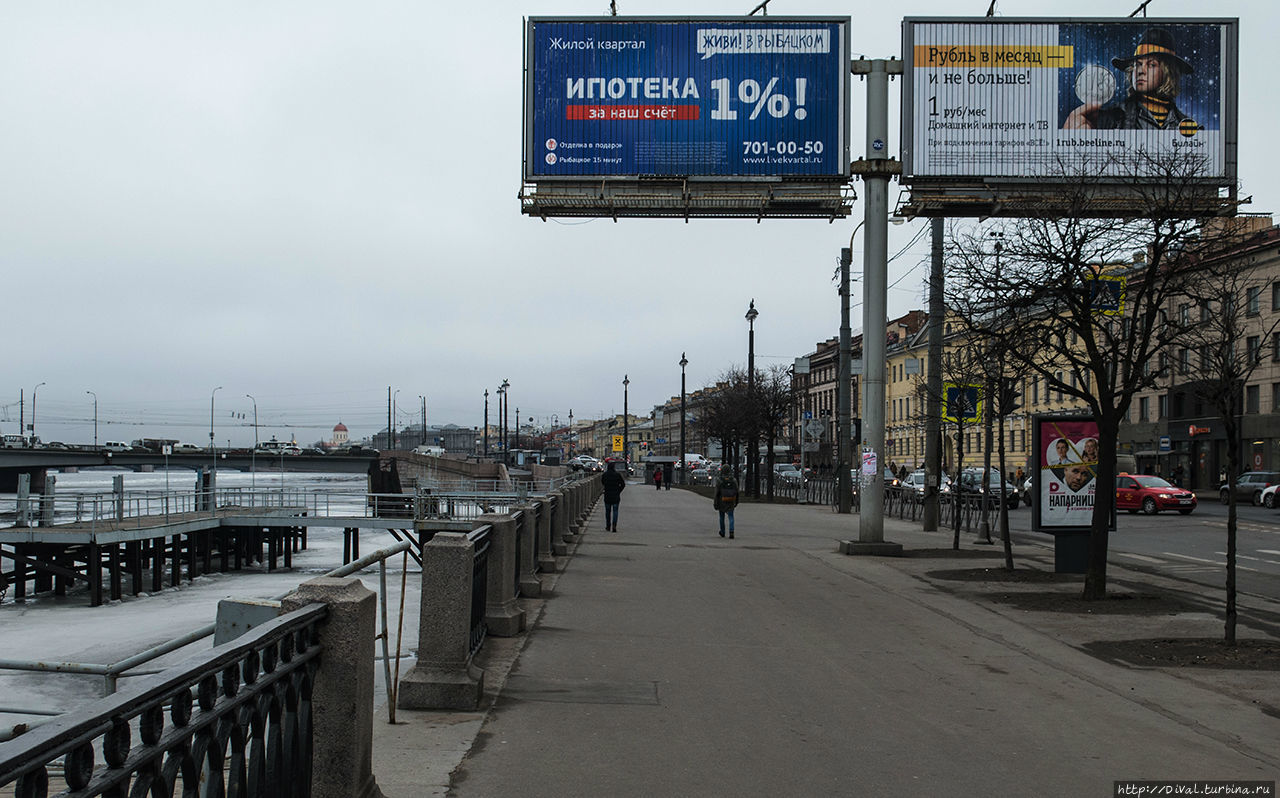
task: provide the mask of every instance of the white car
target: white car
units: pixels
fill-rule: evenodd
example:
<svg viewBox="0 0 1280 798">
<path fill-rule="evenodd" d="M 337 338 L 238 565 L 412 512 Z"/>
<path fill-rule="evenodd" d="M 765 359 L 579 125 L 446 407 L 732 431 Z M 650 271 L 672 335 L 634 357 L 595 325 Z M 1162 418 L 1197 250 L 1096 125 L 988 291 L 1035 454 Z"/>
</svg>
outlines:
<svg viewBox="0 0 1280 798">
<path fill-rule="evenodd" d="M 1277 489 L 1280 488 L 1280 484 L 1276 484 L 1265 488 L 1261 493 L 1260 503 L 1265 507 L 1269 509 L 1276 509 L 1280 504 L 1280 497 L 1277 497 Z"/>
</svg>

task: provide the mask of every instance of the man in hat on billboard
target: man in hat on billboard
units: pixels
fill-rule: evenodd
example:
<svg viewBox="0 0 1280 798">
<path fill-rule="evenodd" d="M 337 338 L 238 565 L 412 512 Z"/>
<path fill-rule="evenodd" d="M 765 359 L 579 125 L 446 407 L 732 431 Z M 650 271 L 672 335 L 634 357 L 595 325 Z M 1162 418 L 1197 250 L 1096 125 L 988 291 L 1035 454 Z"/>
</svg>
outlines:
<svg viewBox="0 0 1280 798">
<path fill-rule="evenodd" d="M 1152 27 L 1144 32 L 1132 56 L 1112 58 L 1112 64 L 1126 74 L 1127 95 L 1123 101 L 1102 108 L 1102 102 L 1086 102 L 1069 115 L 1063 125 L 1063 129 L 1128 129 L 1161 130 L 1198 129 L 1197 124 L 1176 107 L 1175 100 L 1180 91 L 1182 76 L 1194 73 L 1192 66 L 1177 54 L 1171 33 L 1164 28 Z"/>
</svg>

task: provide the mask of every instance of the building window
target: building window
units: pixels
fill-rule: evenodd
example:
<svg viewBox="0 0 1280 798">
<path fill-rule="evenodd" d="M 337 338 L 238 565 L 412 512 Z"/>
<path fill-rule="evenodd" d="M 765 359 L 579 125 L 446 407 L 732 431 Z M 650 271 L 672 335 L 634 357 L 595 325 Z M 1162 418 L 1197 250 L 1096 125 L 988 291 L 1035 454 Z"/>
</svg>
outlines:
<svg viewBox="0 0 1280 798">
<path fill-rule="evenodd" d="M 1255 365 L 1261 361 L 1261 354 L 1260 347 L 1261 345 L 1259 336 L 1251 336 L 1247 338 L 1247 353 L 1249 365 Z"/>
<path fill-rule="evenodd" d="M 1245 413 L 1260 413 L 1260 386 L 1255 385 L 1247 385 L 1245 391 Z"/>
<path fill-rule="evenodd" d="M 1179 369 L 1181 374 L 1187 374 L 1190 369 L 1190 354 L 1188 348 L 1179 348 L 1178 353 Z"/>
<path fill-rule="evenodd" d="M 1157 395 L 1157 406 L 1158 418 L 1162 419 L 1168 417 L 1168 397 L 1164 394 Z"/>
<path fill-rule="evenodd" d="M 1249 287 L 1247 290 L 1247 315 L 1258 315 L 1260 312 L 1260 299 L 1261 287 Z"/>
<path fill-rule="evenodd" d="M 1280 311 L 1280 281 L 1279 281 L 1272 284 L 1272 311 Z"/>
<path fill-rule="evenodd" d="M 1272 396 L 1273 400 L 1272 405 L 1272 412 L 1280 412 L 1280 383 L 1272 383 L 1272 389 L 1273 393 Z"/>
<path fill-rule="evenodd" d="M 1183 326 L 1188 326 L 1190 323 L 1190 319 L 1189 304 L 1180 304 L 1178 309 L 1180 322 Z"/>
<path fill-rule="evenodd" d="M 1032 379 L 1032 404 L 1039 405 L 1039 381 L 1036 379 Z M 1280 339 L 1280 333 L 1276 333 L 1278 339 Z"/>
<path fill-rule="evenodd" d="M 1138 418 L 1139 422 L 1145 422 L 1149 420 L 1149 398 L 1144 396 L 1139 398 L 1139 414 Z"/>
<path fill-rule="evenodd" d="M 1280 332 L 1272 332 L 1272 361 L 1280 361 Z"/>
</svg>

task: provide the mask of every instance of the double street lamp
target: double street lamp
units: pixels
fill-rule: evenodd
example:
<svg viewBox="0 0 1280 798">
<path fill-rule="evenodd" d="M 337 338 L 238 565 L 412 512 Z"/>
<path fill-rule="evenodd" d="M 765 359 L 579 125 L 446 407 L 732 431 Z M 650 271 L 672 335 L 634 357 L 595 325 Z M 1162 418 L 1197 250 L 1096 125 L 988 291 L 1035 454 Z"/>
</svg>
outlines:
<svg viewBox="0 0 1280 798">
<path fill-rule="evenodd" d="M 625 473 L 629 465 L 629 423 L 628 394 L 629 378 L 625 373 L 623 382 L 624 388 L 624 424 L 623 447 L 623 464 Z"/>
</svg>

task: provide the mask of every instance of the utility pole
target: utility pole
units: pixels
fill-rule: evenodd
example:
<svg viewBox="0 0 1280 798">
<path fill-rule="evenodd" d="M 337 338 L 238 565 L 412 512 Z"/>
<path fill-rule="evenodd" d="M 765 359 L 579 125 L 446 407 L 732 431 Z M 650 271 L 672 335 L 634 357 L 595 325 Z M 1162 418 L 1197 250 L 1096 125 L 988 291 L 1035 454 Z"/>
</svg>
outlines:
<svg viewBox="0 0 1280 798">
<path fill-rule="evenodd" d="M 888 185 L 893 176 L 901 173 L 901 163 L 888 157 L 888 86 L 890 75 L 902 75 L 902 61 L 861 59 L 852 63 L 852 71 L 867 78 L 866 156 L 853 170 L 862 177 L 865 187 L 864 223 L 863 348 L 864 371 L 861 381 L 862 391 L 863 444 L 870 452 L 875 464 L 875 473 L 863 479 L 860 504 L 858 542 L 848 548 L 850 552 L 890 553 L 884 543 L 884 510 L 885 414 L 887 279 Z"/>
<path fill-rule="evenodd" d="M 486 459 L 489 455 L 489 390 L 486 388 L 484 392 L 484 421 L 483 444 L 483 452 Z"/>
<path fill-rule="evenodd" d="M 388 432 L 386 448 L 391 449 L 393 448 L 392 439 L 392 425 L 393 421 L 392 416 L 392 390 L 391 386 L 388 386 L 387 401 L 387 413 L 388 421 L 387 428 Z"/>
<path fill-rule="evenodd" d="M 681 465 L 680 472 L 681 484 L 687 484 L 687 471 L 688 463 L 684 461 L 686 451 L 686 367 L 688 362 L 684 352 L 680 361 L 681 371 L 680 441 L 680 449 L 679 454 Z"/>
<path fill-rule="evenodd" d="M 426 410 L 426 400 L 425 396 L 420 396 L 422 403 L 421 435 L 420 445 L 428 445 L 427 439 Z"/>
</svg>

